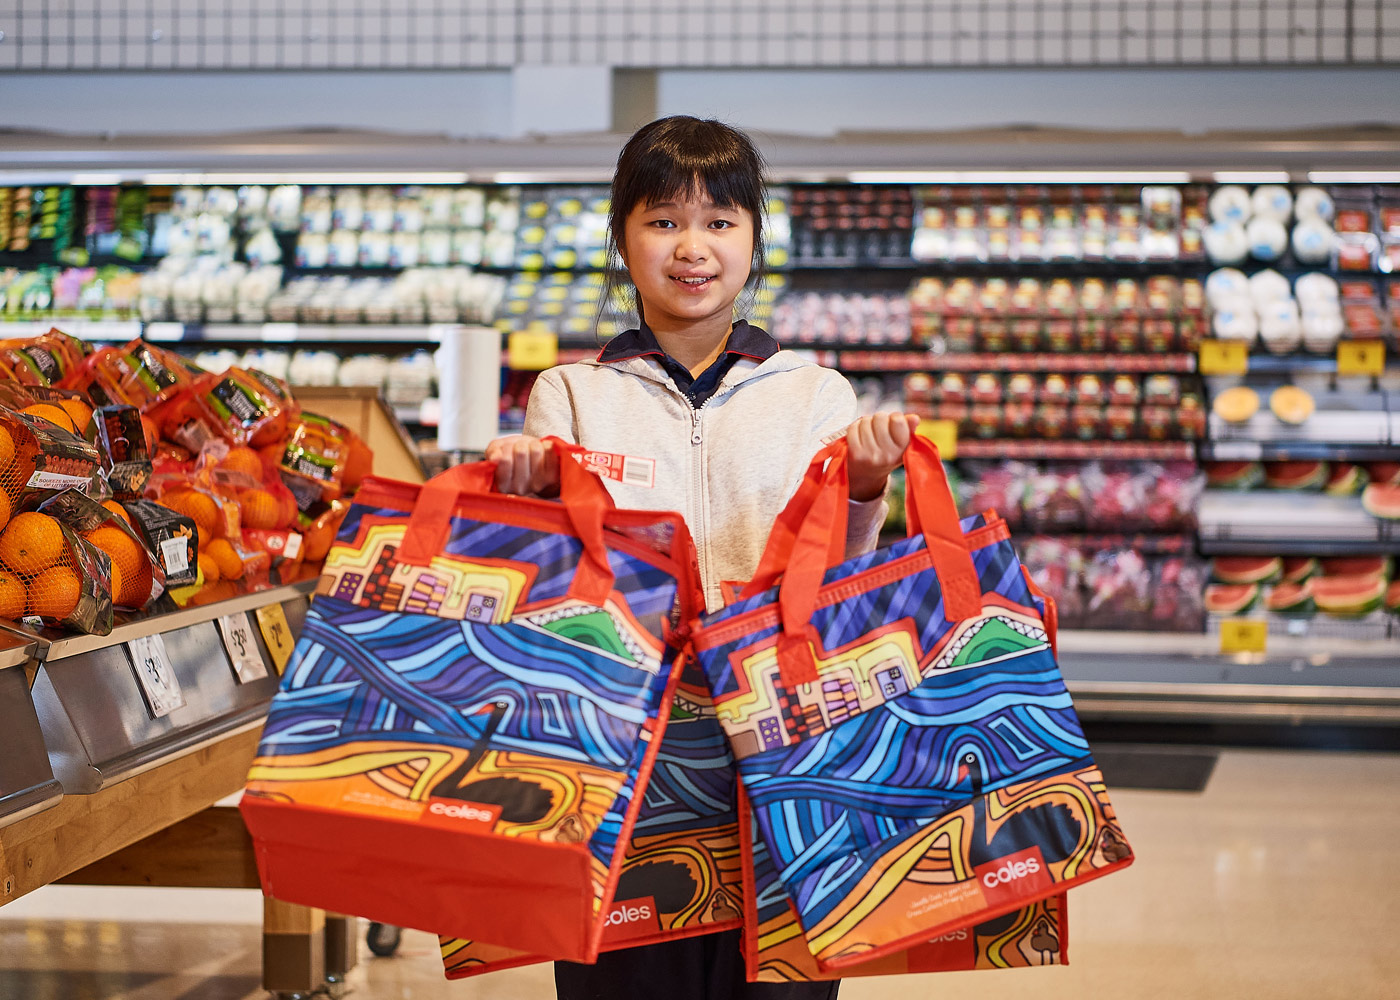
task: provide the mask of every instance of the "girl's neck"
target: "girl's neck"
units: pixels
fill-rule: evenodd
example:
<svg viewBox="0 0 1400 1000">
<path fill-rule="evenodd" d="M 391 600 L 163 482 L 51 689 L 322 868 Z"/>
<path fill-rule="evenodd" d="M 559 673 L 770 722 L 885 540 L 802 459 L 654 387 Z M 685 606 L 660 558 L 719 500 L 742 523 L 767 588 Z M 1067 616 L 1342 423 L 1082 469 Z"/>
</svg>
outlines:
<svg viewBox="0 0 1400 1000">
<path fill-rule="evenodd" d="M 662 349 L 670 356 L 683 365 L 694 376 L 698 376 L 710 367 L 723 352 L 732 329 L 732 323 L 723 315 L 696 322 L 668 323 L 664 321 L 655 325 L 648 321 L 648 325 Z"/>
</svg>

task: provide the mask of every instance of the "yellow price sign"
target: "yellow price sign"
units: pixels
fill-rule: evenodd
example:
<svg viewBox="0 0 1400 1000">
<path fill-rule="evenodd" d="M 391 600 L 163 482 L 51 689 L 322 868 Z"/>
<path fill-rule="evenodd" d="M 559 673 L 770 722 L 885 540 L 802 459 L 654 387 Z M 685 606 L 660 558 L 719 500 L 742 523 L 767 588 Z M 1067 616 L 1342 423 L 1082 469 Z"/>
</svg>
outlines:
<svg viewBox="0 0 1400 1000">
<path fill-rule="evenodd" d="M 1247 373 L 1249 360 L 1249 348 L 1247 342 L 1234 340 L 1202 340 L 1199 350 L 1199 372 L 1204 375 L 1241 375 Z"/>
<path fill-rule="evenodd" d="M 1220 651 L 1225 654 L 1242 653 L 1265 653 L 1267 645 L 1267 623 L 1261 620 L 1241 619 L 1223 619 L 1220 624 Z"/>
<path fill-rule="evenodd" d="M 1340 376 L 1379 376 L 1384 372 L 1386 355 L 1384 342 L 1377 340 L 1341 341 L 1337 347 L 1337 371 Z"/>
<path fill-rule="evenodd" d="M 542 371 L 555 366 L 558 362 L 558 337 L 554 332 L 528 330 L 510 332 L 507 344 L 507 364 L 510 369 L 520 371 Z"/>
<path fill-rule="evenodd" d="M 292 654 L 296 639 L 292 632 L 281 603 L 257 608 L 255 612 L 261 634 L 279 675 L 281 675 Z"/>
<path fill-rule="evenodd" d="M 937 448 L 941 457 L 944 461 L 955 459 L 957 455 L 958 433 L 957 421 L 924 419 L 917 425 L 916 432 L 932 441 Z"/>
</svg>

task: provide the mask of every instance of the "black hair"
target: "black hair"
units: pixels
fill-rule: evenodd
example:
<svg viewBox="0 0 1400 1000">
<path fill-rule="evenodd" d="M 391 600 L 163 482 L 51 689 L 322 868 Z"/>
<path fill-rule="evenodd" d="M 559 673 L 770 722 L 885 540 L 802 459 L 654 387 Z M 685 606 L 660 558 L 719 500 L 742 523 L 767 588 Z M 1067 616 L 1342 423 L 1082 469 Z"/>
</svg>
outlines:
<svg viewBox="0 0 1400 1000">
<path fill-rule="evenodd" d="M 599 307 L 599 323 L 612 310 L 641 317 L 641 305 L 620 258 L 619 248 L 627 217 L 638 206 L 682 199 L 702 191 L 716 207 L 747 209 L 754 223 L 753 266 L 747 293 L 749 297 L 764 281 L 765 161 L 747 134 L 723 122 L 673 115 L 644 125 L 630 137 L 619 155 L 612 184 L 608 226 L 606 279 Z"/>
</svg>

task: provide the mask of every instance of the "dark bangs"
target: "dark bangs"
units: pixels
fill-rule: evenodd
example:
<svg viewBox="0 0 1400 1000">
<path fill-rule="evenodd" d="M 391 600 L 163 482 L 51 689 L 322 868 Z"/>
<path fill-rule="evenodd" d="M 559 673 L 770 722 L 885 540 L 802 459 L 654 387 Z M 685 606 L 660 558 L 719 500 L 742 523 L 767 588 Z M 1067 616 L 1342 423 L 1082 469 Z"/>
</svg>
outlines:
<svg viewBox="0 0 1400 1000">
<path fill-rule="evenodd" d="M 718 121 L 674 115 L 651 122 L 632 135 L 619 155 L 610 195 L 607 278 L 599 314 L 600 326 L 609 312 L 638 314 L 640 303 L 636 302 L 618 255 L 619 237 L 623 234 L 626 218 L 637 207 L 702 195 L 718 207 L 747 209 L 754 223 L 753 272 L 746 298 L 750 298 L 763 279 L 765 252 L 765 162 L 745 132 Z"/>
</svg>

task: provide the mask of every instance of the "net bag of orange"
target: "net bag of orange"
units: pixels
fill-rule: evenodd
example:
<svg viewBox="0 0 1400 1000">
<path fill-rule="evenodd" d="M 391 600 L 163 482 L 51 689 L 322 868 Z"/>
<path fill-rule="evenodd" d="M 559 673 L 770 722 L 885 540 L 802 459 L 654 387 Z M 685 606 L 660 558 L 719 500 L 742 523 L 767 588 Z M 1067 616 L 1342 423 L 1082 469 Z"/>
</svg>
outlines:
<svg viewBox="0 0 1400 1000">
<path fill-rule="evenodd" d="M 65 490 L 42 502 L 37 508 L 38 512 L 50 515 L 108 557 L 110 565 L 109 579 L 112 604 L 139 611 L 162 593 L 167 583 L 164 566 L 133 526 L 129 515 L 120 505 L 99 503 L 76 490 Z"/>
<path fill-rule="evenodd" d="M 304 411 L 291 427 L 291 432 L 278 464 L 282 480 L 293 493 L 302 512 L 309 512 L 317 502 L 330 502 L 352 492 L 368 472 L 372 463 L 372 453 L 356 433 L 339 422 Z"/>
<path fill-rule="evenodd" d="M 46 334 L 33 338 L 6 341 L 0 344 L 0 366 L 8 376 L 25 385 L 46 386 L 58 384 L 80 370 L 89 347 L 85 342 L 53 328 Z"/>
<path fill-rule="evenodd" d="M 269 475 L 258 451 L 246 446 L 230 446 L 224 441 L 215 441 L 206 446 L 199 455 L 196 478 L 209 483 L 215 493 L 222 497 L 234 499 L 239 510 L 241 528 L 260 530 L 286 530 L 294 527 L 298 510 L 294 496 L 277 475 Z"/>
<path fill-rule="evenodd" d="M 104 635 L 110 633 L 114 621 L 111 588 L 113 569 L 108 556 L 56 518 L 46 513 L 35 511 L 16 514 L 0 532 L 0 616 L 38 626 L 57 626 L 86 633 Z"/>
<path fill-rule="evenodd" d="M 20 500 L 27 491 L 50 489 L 85 488 L 92 484 L 98 465 L 98 449 L 68 429 L 56 421 L 68 419 L 62 409 L 50 404 L 33 404 L 18 412 L 0 406 L 0 492 L 5 496 L 0 502 L 0 528 L 17 509 Z"/>
<path fill-rule="evenodd" d="M 89 426 L 89 439 L 97 446 L 102 475 L 113 496 L 119 499 L 135 499 L 141 497 L 153 471 L 148 435 L 140 413 L 134 406 L 103 406 L 96 410 Z"/>
<path fill-rule="evenodd" d="M 130 525 L 149 553 L 154 556 L 156 571 L 163 575 L 166 588 L 171 590 L 196 583 L 203 544 L 213 544 L 208 538 L 201 542 L 200 531 L 192 517 L 152 500 L 141 499 L 125 501 L 119 505 L 129 519 Z"/>
<path fill-rule="evenodd" d="M 207 424 L 221 437 L 233 445 L 259 447 L 275 443 L 285 436 L 289 417 L 293 409 L 290 390 L 280 380 L 261 372 L 234 367 L 217 376 L 207 376 L 198 380 L 191 395 L 194 406 Z M 205 442 L 193 445 L 175 436 L 180 443 L 196 449 Z"/>
<path fill-rule="evenodd" d="M 175 353 L 137 339 L 120 348 L 103 348 L 94 353 L 72 380 L 74 388 L 83 388 L 98 405 L 132 405 L 144 410 L 171 399 L 191 386 L 202 370 Z"/>
</svg>

